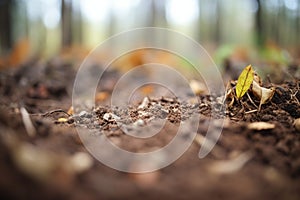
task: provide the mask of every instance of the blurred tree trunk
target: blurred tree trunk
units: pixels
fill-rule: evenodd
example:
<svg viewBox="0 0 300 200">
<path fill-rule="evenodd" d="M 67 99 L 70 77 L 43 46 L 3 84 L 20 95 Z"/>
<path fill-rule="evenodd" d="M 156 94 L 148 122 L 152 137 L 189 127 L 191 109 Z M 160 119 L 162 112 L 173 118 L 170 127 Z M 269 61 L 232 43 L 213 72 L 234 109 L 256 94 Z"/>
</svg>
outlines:
<svg viewBox="0 0 300 200">
<path fill-rule="evenodd" d="M 14 5 L 15 1 L 13 0 L 1 0 L 0 3 L 0 45 L 2 51 L 5 52 L 11 49 L 13 44 L 12 37 L 12 9 Z"/>
<path fill-rule="evenodd" d="M 216 16 L 215 31 L 215 41 L 216 45 L 219 45 L 221 42 L 221 30 L 222 32 L 221 25 L 222 13 L 221 2 L 220 2 L 217 0 L 216 0 L 215 4 L 216 8 L 216 14 L 215 18 Z"/>
<path fill-rule="evenodd" d="M 149 11 L 146 21 L 147 21 L 146 24 L 148 27 L 167 27 L 166 13 L 165 8 L 165 2 L 160 0 L 150 0 L 146 6 L 148 7 L 148 11 Z M 143 1 L 143 5 L 145 5 Z"/>
<path fill-rule="evenodd" d="M 74 18 L 73 30 L 73 34 L 69 37 L 75 41 L 71 41 L 71 42 L 75 42 L 77 44 L 82 44 L 82 35 L 83 37 L 82 31 L 83 25 L 82 14 L 80 9 L 77 10 L 72 12 L 74 12 L 75 13 Z"/>
<path fill-rule="evenodd" d="M 297 32 L 296 36 L 296 40 L 297 44 L 300 44 L 300 1 L 298 4 L 297 10 L 296 25 L 296 34 Z M 300 52 L 300 45 L 298 47 Z"/>
<path fill-rule="evenodd" d="M 202 24 L 203 26 L 202 20 L 203 22 L 202 5 L 203 1 L 199 0 L 197 1 L 198 3 L 198 10 L 199 16 L 197 22 L 198 20 L 197 29 L 197 41 L 201 42 L 203 38 L 203 30 L 202 32 L 203 27 Z"/>
<path fill-rule="evenodd" d="M 146 26 L 149 27 L 154 27 L 155 25 L 155 12 L 156 14 L 155 7 L 155 0 L 150 0 L 148 1 L 146 6 L 149 8 L 147 9 L 149 13 L 148 14 L 146 20 Z M 144 3 L 142 2 L 141 2 L 142 4 Z"/>
<path fill-rule="evenodd" d="M 279 45 L 283 45 L 284 43 L 284 34 L 286 26 L 285 25 L 285 16 L 284 11 L 285 7 L 286 6 L 282 5 L 278 7 L 275 13 L 279 16 L 278 19 L 273 21 L 274 22 L 274 26 L 272 28 L 273 31 L 272 30 L 271 35 L 273 35 L 272 32 L 273 32 L 277 32 L 278 35 L 277 40 L 274 36 L 272 39 L 278 42 Z M 279 0 L 277 0 L 277 3 L 279 3 Z M 274 17 L 274 14 L 273 15 Z"/>
<path fill-rule="evenodd" d="M 117 22 L 115 11 L 114 13 L 113 9 L 110 9 L 109 14 L 108 21 L 109 19 L 108 32 L 108 37 L 110 37 L 116 33 L 116 20 Z"/>
<path fill-rule="evenodd" d="M 265 43 L 265 32 L 263 26 L 263 12 L 262 7 L 261 0 L 256 0 L 256 1 L 258 8 L 256 14 L 255 23 L 257 39 L 257 45 L 259 46 L 263 46 Z"/>
<path fill-rule="evenodd" d="M 62 0 L 61 12 L 62 22 L 61 24 L 62 28 L 62 47 L 70 47 L 72 43 L 72 0 Z"/>
<path fill-rule="evenodd" d="M 167 26 L 166 14 L 165 5 L 165 1 L 158 0 L 154 0 L 154 11 L 153 13 L 155 17 L 154 19 L 155 21 L 155 26 L 164 27 L 166 28 Z"/>
</svg>

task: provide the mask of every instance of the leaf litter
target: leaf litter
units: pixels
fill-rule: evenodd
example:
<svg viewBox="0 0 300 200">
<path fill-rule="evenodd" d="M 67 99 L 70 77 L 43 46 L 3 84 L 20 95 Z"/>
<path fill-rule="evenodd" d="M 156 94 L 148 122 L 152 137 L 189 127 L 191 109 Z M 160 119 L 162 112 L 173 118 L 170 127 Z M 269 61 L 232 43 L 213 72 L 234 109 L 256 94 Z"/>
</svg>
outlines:
<svg viewBox="0 0 300 200">
<path fill-rule="evenodd" d="M 29 113 L 45 113 L 34 115 L 29 114 L 37 132 L 34 138 L 26 137 L 22 134 L 23 128 L 12 123 L 22 122 L 22 118 L 11 110 L 2 108 L 0 125 L 1 135 L 11 126 L 11 133 L 22 141 L 21 145 L 12 145 L 9 151 L 1 147 L 0 151 L 15 158 L 11 153 L 20 146 L 26 145 L 25 152 L 36 152 L 29 155 L 36 155 L 32 164 L 48 158 L 52 159 L 52 155 L 62 155 L 69 165 L 79 163 L 78 170 L 87 170 L 80 172 L 59 170 L 64 162 L 59 158 L 53 160 L 59 160 L 53 178 L 45 178 L 45 182 L 51 180 L 56 183 L 68 178 L 70 192 L 62 193 L 71 199 L 77 197 L 78 193 L 84 197 L 99 197 L 99 193 L 106 198 L 138 197 L 141 193 L 149 198 L 154 197 L 158 194 L 155 188 L 159 188 L 160 194 L 168 194 L 175 198 L 181 195 L 178 191 L 188 191 L 185 193 L 198 198 L 200 194 L 210 197 L 211 193 L 206 192 L 212 190 L 219 195 L 225 196 L 237 191 L 233 189 L 238 187 L 242 191 L 252 190 L 256 197 L 267 199 L 277 195 L 281 198 L 299 195 L 300 162 L 299 157 L 299 136 L 295 120 L 300 117 L 299 105 L 298 82 L 292 81 L 272 86 L 264 84 L 253 74 L 253 82 L 247 90 L 243 88 L 238 101 L 235 93 L 236 81 L 230 82 L 227 90 L 226 101 L 226 117 L 230 124 L 224 127 L 222 134 L 211 154 L 200 161 L 197 156 L 210 121 L 212 108 L 216 113 L 221 113 L 217 105 L 221 104 L 220 97 L 203 94 L 198 94 L 197 98 L 179 103 L 174 97 L 147 97 L 149 101 L 139 108 L 143 100 L 125 109 L 110 108 L 102 104 L 102 98 L 96 107 L 77 113 L 63 111 L 70 109 L 70 104 L 63 104 L 66 100 L 56 99 L 57 103 L 45 108 L 40 107 L 44 101 L 30 97 L 24 98 L 24 104 Z M 95 134 L 105 135 L 119 146 L 129 151 L 146 152 L 160 148 L 173 139 L 172 132 L 194 112 L 201 114 L 196 140 L 188 151 L 172 165 L 154 174 L 149 174 L 151 181 L 145 182 L 147 175 L 140 178 L 133 178 L 136 182 L 128 181 L 132 176 L 111 170 L 96 161 L 91 163 L 81 155 L 83 148 L 74 129 L 74 125 L 84 129 L 95 130 Z M 126 123 L 143 126 L 153 122 L 157 119 L 166 119 L 166 123 L 160 134 L 148 141 L 134 140 L 119 129 L 114 118 L 109 114 L 114 114 Z M 254 130 L 247 127 L 251 122 L 264 122 L 276 125 L 273 129 L 264 127 L 258 132 L 256 123 Z M 16 172 L 15 167 L 9 167 L 6 173 L 2 173 L 3 180 L 14 180 L 12 173 Z M 26 179 L 19 179 L 20 184 L 28 190 L 37 186 L 27 184 Z M 13 108 L 9 97 L 4 95 L 2 102 L 9 108 Z M 47 120 L 56 121 L 60 118 L 66 118 L 67 122 L 49 125 Z M 264 88 L 271 90 L 274 86 L 274 94 L 262 96 Z M 22 171 L 28 178 L 35 177 L 34 172 L 27 173 L 27 168 Z M 110 192 L 109 188 L 115 187 L 115 185 L 121 186 L 119 192 Z M 258 95 L 254 95 L 253 85 L 254 80 L 258 85 Z M 225 173 L 227 178 L 220 182 L 216 175 Z M 274 169 L 279 178 L 274 179 L 270 169 Z M 54 195 L 57 189 L 45 186 Z M 129 113 L 133 120 L 127 120 L 124 113 Z M 261 193 L 261 189 L 266 185 L 270 186 Z M 11 95 L 19 87 L 12 87 Z M 282 193 L 278 194 L 278 186 L 279 182 Z M 260 111 L 253 113 L 261 103 Z M 14 120 L 9 117 L 6 113 L 12 113 Z M 0 143 L 4 143 L 9 146 L 6 141 L 1 139 Z M 56 109 L 61 107 L 61 111 L 51 112 Z M 238 152 L 237 156 L 230 156 L 234 152 Z M 9 191 L 9 186 L 2 186 Z M 19 190 L 23 187 L 16 187 L 15 190 Z M 22 161 L 26 167 L 28 162 Z M 4 86 L 10 81 L 4 81 Z M 14 166 L 8 163 L 2 165 Z M 96 190 L 92 185 L 97 185 Z M 36 195 L 41 195 L 37 190 Z M 81 163 L 87 163 L 82 167 Z M 35 167 L 29 167 L 34 171 Z M 244 193 L 238 194 L 244 197 Z M 45 128 L 47 124 L 49 128 Z"/>
</svg>

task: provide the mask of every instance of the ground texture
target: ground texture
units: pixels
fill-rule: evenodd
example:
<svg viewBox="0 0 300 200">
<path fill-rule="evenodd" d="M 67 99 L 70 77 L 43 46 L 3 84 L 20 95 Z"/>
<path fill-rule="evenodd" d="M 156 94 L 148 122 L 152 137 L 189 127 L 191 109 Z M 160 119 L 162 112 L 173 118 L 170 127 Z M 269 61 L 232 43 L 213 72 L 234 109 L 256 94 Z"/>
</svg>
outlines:
<svg viewBox="0 0 300 200">
<path fill-rule="evenodd" d="M 75 72 L 69 64 L 59 63 L 40 66 L 34 62 L 15 69 L 0 72 L 0 139 L 0 199 L 159 199 L 288 199 L 300 199 L 300 131 L 294 127 L 295 119 L 300 118 L 300 85 L 297 79 L 275 85 L 275 94 L 269 102 L 263 105 L 260 111 L 255 111 L 259 102 L 249 91 L 250 100 L 247 95 L 230 105 L 231 99 L 225 99 L 226 109 L 219 98 L 202 94 L 181 103 L 171 96 L 159 96 L 144 98 L 125 108 L 112 108 L 108 106 L 109 95 L 115 82 L 117 72 L 111 72 L 104 82 L 105 88 L 97 97 L 97 106 L 93 108 L 86 108 L 77 113 L 67 112 L 72 105 L 71 94 Z M 104 134 L 115 144 L 124 149 L 134 152 L 148 152 L 163 147 L 171 141 L 181 121 L 185 121 L 195 113 L 201 114 L 196 138 L 188 150 L 174 163 L 158 171 L 144 174 L 123 173 L 109 168 L 91 157 L 93 163 L 87 162 L 86 167 L 73 169 L 68 168 L 70 158 L 80 152 L 87 152 L 78 135 L 75 127 L 91 130 L 100 135 Z M 218 118 L 224 118 L 224 124 L 220 138 L 211 153 L 203 159 L 199 159 L 198 154 L 209 123 L 212 109 Z M 150 139 L 135 139 L 120 130 L 111 112 L 124 119 L 123 123 L 129 125 L 131 129 L 153 123 L 158 120 L 166 119 L 166 123 L 159 133 Z M 33 135 L 25 129 L 23 107 L 28 112 L 36 131 Z M 250 126 L 254 122 L 267 122 L 269 126 L 263 126 L 260 131 L 257 125 Z M 125 117 L 129 114 L 132 121 Z"/>
</svg>

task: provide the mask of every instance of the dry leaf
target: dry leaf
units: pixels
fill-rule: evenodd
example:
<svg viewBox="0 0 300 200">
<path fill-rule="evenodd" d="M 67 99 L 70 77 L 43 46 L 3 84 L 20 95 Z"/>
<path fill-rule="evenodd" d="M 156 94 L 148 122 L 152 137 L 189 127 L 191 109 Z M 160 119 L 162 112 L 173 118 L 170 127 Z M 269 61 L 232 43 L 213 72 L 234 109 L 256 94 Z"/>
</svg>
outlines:
<svg viewBox="0 0 300 200">
<path fill-rule="evenodd" d="M 259 130 L 257 131 L 263 130 L 267 130 L 275 128 L 275 125 L 271 123 L 263 122 L 255 122 L 248 124 L 248 129 L 255 130 Z"/>
<path fill-rule="evenodd" d="M 236 94 L 238 99 L 239 99 L 247 92 L 251 85 L 253 81 L 254 77 L 254 72 L 251 66 L 252 65 L 248 65 L 242 72 L 239 77 L 238 80 L 236 87 Z"/>
<path fill-rule="evenodd" d="M 262 96 L 260 101 L 259 110 L 260 110 L 261 105 L 266 103 L 270 100 L 271 100 L 275 92 L 275 88 L 273 87 L 269 89 L 267 88 L 261 87 L 262 89 Z"/>
<path fill-rule="evenodd" d="M 252 86 L 252 91 L 255 96 L 260 99 L 260 102 L 258 110 L 259 112 L 261 108 L 261 105 L 266 103 L 271 99 L 272 99 L 273 96 L 275 92 L 275 88 L 273 87 L 269 89 L 267 88 L 261 87 L 254 79 Z"/>
<path fill-rule="evenodd" d="M 253 81 L 252 86 L 252 91 L 255 96 L 260 99 L 261 99 L 262 95 L 262 93 L 261 86 L 255 81 Z"/>
</svg>

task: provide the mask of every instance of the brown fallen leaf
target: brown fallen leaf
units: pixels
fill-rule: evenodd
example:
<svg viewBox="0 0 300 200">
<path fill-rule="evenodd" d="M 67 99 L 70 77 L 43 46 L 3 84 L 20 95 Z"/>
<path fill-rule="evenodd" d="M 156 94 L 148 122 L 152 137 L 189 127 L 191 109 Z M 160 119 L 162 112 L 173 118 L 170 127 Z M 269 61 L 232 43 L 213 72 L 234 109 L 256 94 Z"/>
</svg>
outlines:
<svg viewBox="0 0 300 200">
<path fill-rule="evenodd" d="M 259 109 L 260 111 L 261 105 L 266 103 L 270 100 L 271 100 L 275 92 L 275 88 L 273 87 L 269 89 L 267 88 L 261 87 L 262 91 L 262 94 L 259 107 L 258 111 Z"/>
</svg>

